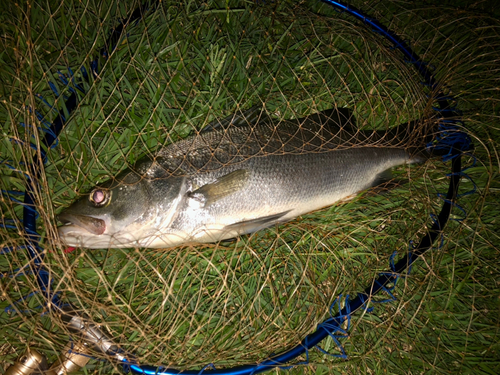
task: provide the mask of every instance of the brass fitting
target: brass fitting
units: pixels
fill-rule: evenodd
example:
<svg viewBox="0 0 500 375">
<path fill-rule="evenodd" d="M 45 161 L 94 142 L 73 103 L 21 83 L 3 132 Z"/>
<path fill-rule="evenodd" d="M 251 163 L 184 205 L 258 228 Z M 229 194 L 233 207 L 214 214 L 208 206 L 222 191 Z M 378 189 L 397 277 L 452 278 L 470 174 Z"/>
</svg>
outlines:
<svg viewBox="0 0 500 375">
<path fill-rule="evenodd" d="M 45 356 L 30 348 L 22 357 L 6 370 L 5 375 L 29 375 L 37 373 L 39 374 L 47 369 L 47 362 Z"/>
<path fill-rule="evenodd" d="M 87 355 L 88 351 L 88 347 L 82 343 L 77 343 L 70 341 L 65 347 L 62 353 L 58 359 L 44 375 L 65 375 L 69 373 L 77 371 L 86 365 L 91 358 Z"/>
</svg>

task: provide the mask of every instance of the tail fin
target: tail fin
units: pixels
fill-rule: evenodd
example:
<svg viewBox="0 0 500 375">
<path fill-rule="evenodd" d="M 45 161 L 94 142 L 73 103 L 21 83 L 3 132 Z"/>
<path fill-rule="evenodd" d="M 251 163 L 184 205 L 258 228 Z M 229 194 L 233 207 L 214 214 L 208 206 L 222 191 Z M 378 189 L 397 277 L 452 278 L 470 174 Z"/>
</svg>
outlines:
<svg viewBox="0 0 500 375">
<path fill-rule="evenodd" d="M 470 136 L 457 126 L 458 123 L 463 123 L 459 120 L 453 119 L 443 119 L 439 122 L 437 134 L 428 142 L 427 149 L 431 156 L 439 156 L 443 158 L 443 162 L 449 160 L 461 153 L 467 151 L 471 151 L 475 148 L 470 137 Z"/>
<path fill-rule="evenodd" d="M 455 124 L 462 122 L 456 119 L 440 119 L 434 119 L 434 123 L 429 132 L 422 139 L 423 143 L 415 146 L 411 146 L 408 151 L 410 163 L 417 163 L 424 162 L 430 158 L 440 157 L 445 161 L 452 159 L 455 156 L 465 151 L 470 151 L 474 149 L 471 138 Z"/>
</svg>

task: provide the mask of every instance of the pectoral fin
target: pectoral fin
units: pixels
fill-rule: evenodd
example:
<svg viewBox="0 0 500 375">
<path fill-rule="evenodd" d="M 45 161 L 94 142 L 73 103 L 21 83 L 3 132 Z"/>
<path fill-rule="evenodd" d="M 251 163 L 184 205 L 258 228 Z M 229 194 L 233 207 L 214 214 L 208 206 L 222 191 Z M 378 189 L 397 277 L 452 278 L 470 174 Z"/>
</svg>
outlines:
<svg viewBox="0 0 500 375">
<path fill-rule="evenodd" d="M 205 207 L 206 207 L 221 199 L 238 191 L 244 187 L 248 181 L 249 175 L 248 170 L 240 169 L 242 170 L 237 170 L 219 178 L 214 182 L 201 187 L 191 193 L 192 197 L 200 197 L 201 195 Z"/>
<path fill-rule="evenodd" d="M 282 222 L 282 218 L 292 210 L 289 210 L 284 212 L 255 219 L 243 221 L 229 225 L 224 227 L 224 231 L 236 231 L 239 235 L 251 233 L 267 228 L 277 223 Z"/>
</svg>

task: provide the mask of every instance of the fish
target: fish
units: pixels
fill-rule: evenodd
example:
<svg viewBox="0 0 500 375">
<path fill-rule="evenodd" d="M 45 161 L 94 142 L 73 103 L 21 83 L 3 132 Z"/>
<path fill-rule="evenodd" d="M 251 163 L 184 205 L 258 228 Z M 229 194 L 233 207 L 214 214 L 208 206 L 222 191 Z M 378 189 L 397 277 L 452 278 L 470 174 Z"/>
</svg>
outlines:
<svg viewBox="0 0 500 375">
<path fill-rule="evenodd" d="M 237 111 L 227 118 L 214 121 L 197 134 L 163 147 L 152 156 L 146 156 L 138 161 L 133 168 L 127 169 L 92 190 L 60 213 L 57 219 L 63 224 L 58 227 L 59 238 L 68 246 L 93 249 L 100 248 L 168 248 L 190 244 L 212 243 L 237 237 L 290 221 L 299 216 L 348 199 L 365 190 L 391 178 L 388 172 L 394 167 L 409 163 L 424 163 L 430 156 L 425 146 L 432 138 L 433 120 L 416 120 L 385 130 L 360 130 L 350 109 L 336 107 L 300 118 L 285 120 L 269 116 L 263 107 L 253 107 L 247 110 Z"/>
</svg>

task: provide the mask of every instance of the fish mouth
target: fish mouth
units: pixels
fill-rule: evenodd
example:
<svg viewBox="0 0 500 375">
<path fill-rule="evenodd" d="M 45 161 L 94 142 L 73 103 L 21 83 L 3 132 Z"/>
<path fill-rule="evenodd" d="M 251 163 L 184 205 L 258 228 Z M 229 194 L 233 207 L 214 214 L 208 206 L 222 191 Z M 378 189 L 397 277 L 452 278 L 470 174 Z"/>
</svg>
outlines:
<svg viewBox="0 0 500 375">
<path fill-rule="evenodd" d="M 64 228 L 64 232 L 68 230 L 75 227 L 83 229 L 93 234 L 97 235 L 101 235 L 105 232 L 106 228 L 106 224 L 104 220 L 89 216 L 83 215 L 64 213 L 62 213 L 56 217 L 63 225 L 59 227 L 60 230 Z"/>
</svg>

